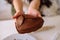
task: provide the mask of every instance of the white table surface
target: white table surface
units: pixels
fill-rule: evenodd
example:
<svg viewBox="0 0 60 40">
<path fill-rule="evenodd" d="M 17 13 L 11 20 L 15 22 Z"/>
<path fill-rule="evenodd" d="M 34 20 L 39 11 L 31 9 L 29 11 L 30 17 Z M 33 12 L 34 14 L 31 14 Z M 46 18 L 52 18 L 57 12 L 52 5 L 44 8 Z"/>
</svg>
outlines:
<svg viewBox="0 0 60 40">
<path fill-rule="evenodd" d="M 42 29 L 40 29 L 37 31 L 29 34 L 33 36 L 38 40 L 55 40 L 57 36 L 60 32 L 60 16 L 58 15 L 59 16 L 49 17 L 45 17 L 43 18 L 44 20 L 45 21 L 43 26 Z M 5 21 L 0 21 L 0 40 L 10 35 L 18 33 L 17 32 L 14 24 L 14 20 L 3 20 Z"/>
</svg>

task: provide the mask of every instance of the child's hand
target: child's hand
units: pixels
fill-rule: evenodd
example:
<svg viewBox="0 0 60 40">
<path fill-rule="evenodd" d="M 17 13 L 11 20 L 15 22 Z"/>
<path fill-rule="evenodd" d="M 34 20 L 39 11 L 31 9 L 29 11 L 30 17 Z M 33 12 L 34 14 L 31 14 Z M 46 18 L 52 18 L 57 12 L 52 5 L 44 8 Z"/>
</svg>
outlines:
<svg viewBox="0 0 60 40">
<path fill-rule="evenodd" d="M 32 9 L 32 8 L 28 10 L 28 14 L 33 16 L 36 17 L 41 17 L 41 15 L 39 11 L 35 9 Z"/>
<path fill-rule="evenodd" d="M 17 18 L 21 15 L 25 13 L 23 11 L 19 11 L 15 13 L 13 17 L 13 18 Z"/>
</svg>

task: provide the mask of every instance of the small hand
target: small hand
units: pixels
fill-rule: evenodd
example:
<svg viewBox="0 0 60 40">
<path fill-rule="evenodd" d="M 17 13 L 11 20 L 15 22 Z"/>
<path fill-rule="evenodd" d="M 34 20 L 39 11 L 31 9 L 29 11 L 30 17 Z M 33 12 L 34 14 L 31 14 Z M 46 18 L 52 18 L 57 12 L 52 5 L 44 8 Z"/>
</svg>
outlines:
<svg viewBox="0 0 60 40">
<path fill-rule="evenodd" d="M 18 11 L 20 12 L 16 12 L 13 17 L 13 18 L 17 18 L 21 15 L 25 13 L 22 11 Z"/>
<path fill-rule="evenodd" d="M 32 9 L 32 8 L 28 10 L 28 14 L 33 16 L 36 17 L 41 17 L 41 15 L 39 11 L 35 9 Z"/>
</svg>

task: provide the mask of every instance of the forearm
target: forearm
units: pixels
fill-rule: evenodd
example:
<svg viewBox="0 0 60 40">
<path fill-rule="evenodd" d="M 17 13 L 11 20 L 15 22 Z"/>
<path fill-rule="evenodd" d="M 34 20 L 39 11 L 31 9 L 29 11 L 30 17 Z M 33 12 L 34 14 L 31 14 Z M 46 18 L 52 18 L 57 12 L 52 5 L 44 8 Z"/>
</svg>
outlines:
<svg viewBox="0 0 60 40">
<path fill-rule="evenodd" d="M 13 5 L 16 11 L 16 12 L 23 11 L 23 4 L 22 0 L 13 0 Z"/>
<path fill-rule="evenodd" d="M 32 8 L 34 9 L 38 9 L 40 5 L 40 0 L 33 0 L 30 4 L 29 9 Z"/>
</svg>

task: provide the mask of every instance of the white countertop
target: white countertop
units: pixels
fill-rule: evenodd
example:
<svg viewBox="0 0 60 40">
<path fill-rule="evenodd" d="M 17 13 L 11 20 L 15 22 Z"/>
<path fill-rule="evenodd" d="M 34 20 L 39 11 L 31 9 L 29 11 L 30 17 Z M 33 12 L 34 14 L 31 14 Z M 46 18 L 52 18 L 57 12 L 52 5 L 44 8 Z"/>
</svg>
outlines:
<svg viewBox="0 0 60 40">
<path fill-rule="evenodd" d="M 58 15 L 59 16 L 50 17 L 46 17 L 42 18 L 46 21 L 45 22 L 42 29 L 39 30 L 35 32 L 31 33 L 29 34 L 33 36 L 38 40 L 55 40 L 55 39 L 58 34 L 59 32 L 60 34 L 59 30 L 60 32 L 60 16 Z M 0 21 L 0 39 L 2 39 L 12 34 L 16 34 L 17 32 L 15 28 L 14 21 L 15 20 L 7 20 L 3 21 Z"/>
</svg>

